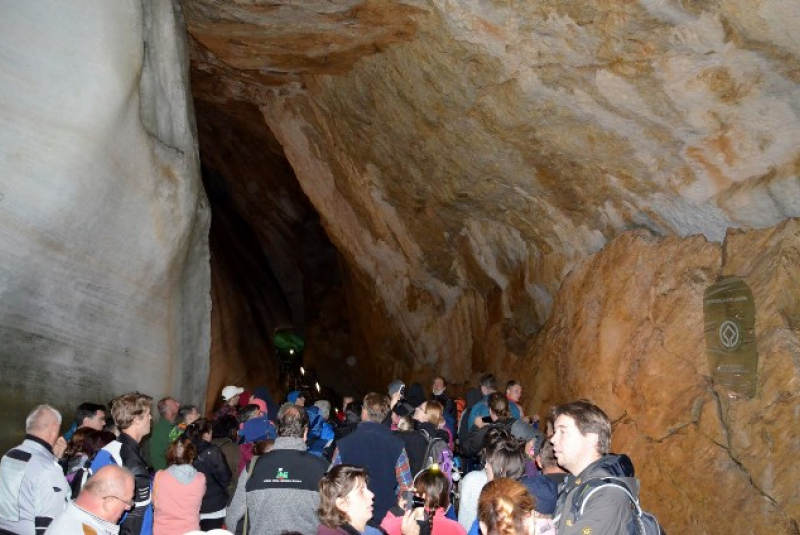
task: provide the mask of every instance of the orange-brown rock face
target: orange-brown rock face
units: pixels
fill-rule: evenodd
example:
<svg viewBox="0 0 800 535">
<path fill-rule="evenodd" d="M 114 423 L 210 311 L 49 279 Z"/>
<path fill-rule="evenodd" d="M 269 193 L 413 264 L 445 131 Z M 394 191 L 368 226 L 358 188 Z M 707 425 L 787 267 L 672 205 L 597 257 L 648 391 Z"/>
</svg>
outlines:
<svg viewBox="0 0 800 535">
<path fill-rule="evenodd" d="M 800 511 L 796 481 L 798 473 L 791 460 L 799 453 L 798 388 L 800 373 L 796 363 L 800 346 L 798 283 L 800 275 L 800 220 L 794 219 L 773 229 L 730 233 L 724 248 L 701 237 L 660 239 L 643 232 L 624 235 L 576 267 L 566 279 L 553 306 L 553 315 L 538 336 L 527 357 L 511 364 L 528 388 L 527 406 L 532 410 L 584 396 L 601 406 L 615 423 L 611 449 L 631 455 L 642 483 L 642 504 L 656 512 L 668 532 L 725 533 L 744 529 L 749 533 L 796 533 Z M 757 312 L 756 334 L 759 357 L 758 395 L 752 400 L 733 400 L 712 382 L 704 342 L 703 291 L 722 274 L 742 277 L 753 290 Z"/>
<path fill-rule="evenodd" d="M 793 532 L 792 518 L 799 518 L 792 486 L 798 475 L 793 469 L 797 371 L 797 222 L 780 223 L 800 214 L 800 86 L 800 46 L 790 30 L 800 24 L 799 7 L 788 1 L 741 2 L 534 2 L 466 1 L 218 2 L 183 0 L 189 27 L 203 161 L 218 170 L 230 189 L 240 193 L 237 211 L 248 214 L 269 257 L 293 243 L 297 227 L 275 219 L 274 213 L 314 212 L 336 251 L 338 277 L 304 304 L 320 313 L 307 323 L 308 358 L 329 385 L 381 389 L 394 377 L 427 381 L 436 372 L 463 383 L 485 370 L 524 380 L 529 412 L 575 397 L 592 397 L 616 420 L 614 447 L 631 453 L 644 482 L 644 503 L 664 518 L 667 529 L 710 534 L 733 530 Z M 761 374 L 757 399 L 733 402 L 710 384 L 703 344 L 703 288 L 729 272 L 745 278 L 756 296 Z M 247 189 L 291 183 L 303 193 L 248 198 Z M 259 147 L 279 158 L 265 161 Z M 221 131 L 228 144 L 213 142 Z"/>
</svg>

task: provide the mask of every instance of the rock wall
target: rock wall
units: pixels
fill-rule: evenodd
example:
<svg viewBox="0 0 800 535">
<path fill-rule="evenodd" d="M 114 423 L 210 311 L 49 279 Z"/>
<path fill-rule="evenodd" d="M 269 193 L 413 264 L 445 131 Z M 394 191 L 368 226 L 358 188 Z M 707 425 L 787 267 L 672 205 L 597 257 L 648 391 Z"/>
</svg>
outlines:
<svg viewBox="0 0 800 535">
<path fill-rule="evenodd" d="M 208 240 L 209 212 L 200 181 L 194 114 L 189 87 L 185 26 L 177 2 L 79 0 L 68 4 L 53 1 L 4 3 L 0 27 L 0 257 L 0 427 L 4 430 L 2 447 L 16 441 L 24 430 L 24 417 L 33 405 L 47 401 L 65 410 L 65 419 L 71 419 L 75 405 L 84 401 L 106 402 L 113 396 L 136 388 L 157 398 L 170 393 L 184 402 L 203 403 L 208 371 L 210 288 Z"/>
<path fill-rule="evenodd" d="M 275 2 L 266 10 L 239 3 L 186 0 L 194 63 L 204 82 L 195 96 L 221 105 L 251 102 L 262 111 L 248 120 L 258 124 L 265 119 L 348 269 L 363 304 L 366 340 L 357 340 L 364 354 L 383 353 L 401 371 L 424 374 L 439 363 L 459 382 L 509 354 L 521 355 L 529 337 L 549 318 L 555 293 L 572 266 L 623 232 L 641 227 L 663 236 L 702 235 L 720 242 L 728 228 L 768 227 L 800 213 L 798 182 L 798 45 L 781 30 L 800 17 L 796 4 L 783 1 L 685 4 L 643 1 L 584 3 L 559 0 L 535 3 L 426 1 L 378 2 Z"/>
<path fill-rule="evenodd" d="M 643 482 L 642 505 L 656 513 L 668 533 L 723 533 L 743 531 L 756 534 L 797 533 L 800 519 L 800 497 L 796 482 L 800 472 L 792 461 L 800 451 L 800 423 L 798 419 L 800 372 L 800 295 L 797 291 L 800 274 L 800 220 L 794 219 L 762 231 L 730 231 L 723 245 L 711 243 L 701 236 L 663 239 L 642 231 L 621 236 L 597 254 L 579 264 L 565 280 L 553 306 L 553 314 L 532 345 L 527 357 L 506 363 L 506 369 L 521 378 L 526 388 L 526 409 L 545 409 L 552 404 L 585 397 L 600 405 L 614 422 L 612 451 L 629 453 Z M 753 290 L 757 314 L 756 332 L 759 361 L 758 394 L 753 400 L 733 400 L 711 380 L 704 340 L 703 290 L 723 274 L 742 277 Z"/>
</svg>

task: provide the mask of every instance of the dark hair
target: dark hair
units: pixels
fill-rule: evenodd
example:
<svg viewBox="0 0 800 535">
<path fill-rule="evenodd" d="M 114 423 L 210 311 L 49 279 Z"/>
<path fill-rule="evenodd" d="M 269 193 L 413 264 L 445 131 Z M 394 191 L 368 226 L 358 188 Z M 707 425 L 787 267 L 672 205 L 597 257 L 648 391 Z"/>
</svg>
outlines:
<svg viewBox="0 0 800 535">
<path fill-rule="evenodd" d="M 76 410 L 75 415 L 75 422 L 80 426 L 84 418 L 90 418 L 94 416 L 98 411 L 106 412 L 106 407 L 105 405 L 88 402 L 86 402 L 79 405 Z"/>
<path fill-rule="evenodd" d="M 260 410 L 259 406 L 255 404 L 248 404 L 242 408 L 239 412 L 239 422 L 243 423 L 251 419 L 256 411 Z"/>
<path fill-rule="evenodd" d="M 418 495 L 425 494 L 425 508 L 429 511 L 433 512 L 440 507 L 446 510 L 450 503 L 449 497 L 450 485 L 448 479 L 440 470 L 431 467 L 420 472 L 414 479 L 414 486 Z"/>
<path fill-rule="evenodd" d="M 366 410 L 368 419 L 369 421 L 379 423 L 383 421 L 389 413 L 390 409 L 390 400 L 388 396 L 372 392 L 366 395 L 363 402 L 363 406 Z"/>
<path fill-rule="evenodd" d="M 486 484 L 480 494 L 478 505 L 478 520 L 486 526 L 485 535 L 497 535 L 525 533 L 524 523 L 527 517 L 531 515 L 535 508 L 535 500 L 523 484 L 508 478 L 497 478 Z"/>
<path fill-rule="evenodd" d="M 335 528 L 350 522 L 349 517 L 336 506 L 336 499 L 345 497 L 362 481 L 364 485 L 368 485 L 368 471 L 364 468 L 346 464 L 342 464 L 334 467 L 320 480 L 319 485 L 320 506 L 318 510 L 318 516 L 321 523 L 330 528 Z"/>
<path fill-rule="evenodd" d="M 493 477 L 506 477 L 514 479 L 518 479 L 524 474 L 526 461 L 523 442 L 512 437 L 506 440 L 497 440 L 484 450 L 484 456 L 485 464 L 490 466 L 493 473 Z"/>
<path fill-rule="evenodd" d="M 490 410 L 500 419 L 508 419 L 511 415 L 508 401 L 504 394 L 494 393 L 489 396 L 487 403 Z"/>
<path fill-rule="evenodd" d="M 597 450 L 600 455 L 607 454 L 610 448 L 611 432 L 611 424 L 609 418 L 601 408 L 584 399 L 569 403 L 555 406 L 551 411 L 554 421 L 560 416 L 566 416 L 573 419 L 577 428 L 581 435 L 585 436 L 590 433 L 594 433 L 598 435 Z"/>
<path fill-rule="evenodd" d="M 496 442 L 512 440 L 513 436 L 508 428 L 504 427 L 490 427 L 487 431 L 483 439 L 482 450 L 485 458 L 485 451 L 493 446 Z"/>
<path fill-rule="evenodd" d="M 188 425 L 184 431 L 183 436 L 190 440 L 193 444 L 198 445 L 203 441 L 203 435 L 212 431 L 212 426 L 210 421 L 204 418 L 201 418 Z"/>
<path fill-rule="evenodd" d="M 93 430 L 86 435 L 83 441 L 83 452 L 91 459 L 103 448 L 108 444 L 116 439 L 116 435 L 112 432 L 105 430 Z"/>
<path fill-rule="evenodd" d="M 348 404 L 345 410 L 345 424 L 355 424 L 361 422 L 361 415 L 363 408 L 362 402 L 354 400 Z"/>
<path fill-rule="evenodd" d="M 85 438 L 94 429 L 89 427 L 81 427 L 76 429 L 69 441 L 66 450 L 64 451 L 63 458 L 68 459 L 77 456 L 84 452 L 83 445 Z"/>
<path fill-rule="evenodd" d="M 234 441 L 237 441 L 238 422 L 236 417 L 230 414 L 227 414 L 213 421 L 212 436 L 214 438 L 228 438 Z"/>
<path fill-rule="evenodd" d="M 273 446 L 275 441 L 271 439 L 266 439 L 253 442 L 252 455 L 255 456 L 259 456 L 271 450 Z"/>
<path fill-rule="evenodd" d="M 278 423 L 277 428 L 278 436 L 283 437 L 302 437 L 304 430 L 308 428 L 309 422 L 308 416 L 303 407 L 298 406 L 291 404 L 284 404 L 278 412 Z"/>
<path fill-rule="evenodd" d="M 197 449 L 193 443 L 190 440 L 182 438 L 170 444 L 166 453 L 167 466 L 177 465 L 192 464 L 197 456 Z"/>
<path fill-rule="evenodd" d="M 484 388 L 491 390 L 496 390 L 497 386 L 497 381 L 493 374 L 488 373 L 481 376 L 479 381 L 479 385 Z"/>
<path fill-rule="evenodd" d="M 553 446 L 550 440 L 546 439 L 542 444 L 541 448 L 538 453 L 541 464 L 543 468 L 550 468 L 557 467 L 558 463 L 556 458 L 554 454 Z"/>
<path fill-rule="evenodd" d="M 519 381 L 515 380 L 509 380 L 506 384 L 505 391 L 506 389 L 506 391 L 514 386 L 518 386 L 517 385 L 521 386 L 521 384 Z"/>
</svg>

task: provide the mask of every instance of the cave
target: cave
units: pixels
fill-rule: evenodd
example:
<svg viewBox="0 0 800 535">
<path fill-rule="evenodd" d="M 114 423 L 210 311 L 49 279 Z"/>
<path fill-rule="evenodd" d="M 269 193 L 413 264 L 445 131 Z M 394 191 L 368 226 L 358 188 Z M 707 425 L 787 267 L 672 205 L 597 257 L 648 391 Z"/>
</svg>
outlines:
<svg viewBox="0 0 800 535">
<path fill-rule="evenodd" d="M 284 395 L 272 341 L 276 329 L 292 328 L 305 337 L 304 365 L 336 393 L 381 391 L 397 377 L 426 384 L 441 373 L 461 392 L 483 372 L 523 382 L 525 411 L 545 414 L 553 404 L 586 397 L 602 407 L 613 421 L 612 450 L 630 454 L 642 483 L 642 505 L 656 514 L 668 532 L 800 534 L 800 469 L 791 467 L 800 450 L 800 46 L 800 6 L 790 0 L 651 1 L 363 0 L 251 1 L 215 0 L 77 0 L 73 2 L 8 2 L 0 22 L 0 406 L 4 450 L 20 440 L 24 413 L 45 401 L 68 412 L 84 398 L 101 401 L 134 388 L 158 398 L 168 395 L 212 409 L 225 384 L 266 385 Z M 757 366 L 752 392 L 743 396 L 721 382 L 709 358 L 704 296 L 709 287 L 734 276 L 752 291 Z"/>
</svg>

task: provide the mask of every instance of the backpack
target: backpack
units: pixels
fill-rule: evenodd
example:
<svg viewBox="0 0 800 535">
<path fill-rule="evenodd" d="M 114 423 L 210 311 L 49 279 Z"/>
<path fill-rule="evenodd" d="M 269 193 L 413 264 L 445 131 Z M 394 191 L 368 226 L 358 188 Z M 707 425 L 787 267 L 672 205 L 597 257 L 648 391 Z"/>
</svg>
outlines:
<svg viewBox="0 0 800 535">
<path fill-rule="evenodd" d="M 609 476 L 590 479 L 583 483 L 576 489 L 577 497 L 572 506 L 573 518 L 578 519 L 583 514 L 586 501 L 595 493 L 604 488 L 616 489 L 627 494 L 632 503 L 633 519 L 628 526 L 627 535 L 666 535 L 655 516 L 648 512 L 642 510 L 638 499 L 623 480 Z"/>
<path fill-rule="evenodd" d="M 446 442 L 439 437 L 429 435 L 427 431 L 421 428 L 420 432 L 428 441 L 422 463 L 422 471 L 428 468 L 433 464 L 437 464 L 440 470 L 447 478 L 452 489 L 452 479 L 454 464 L 453 455 Z"/>
</svg>

